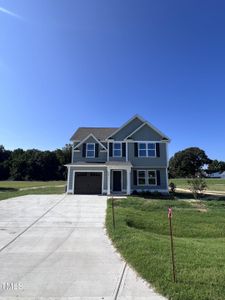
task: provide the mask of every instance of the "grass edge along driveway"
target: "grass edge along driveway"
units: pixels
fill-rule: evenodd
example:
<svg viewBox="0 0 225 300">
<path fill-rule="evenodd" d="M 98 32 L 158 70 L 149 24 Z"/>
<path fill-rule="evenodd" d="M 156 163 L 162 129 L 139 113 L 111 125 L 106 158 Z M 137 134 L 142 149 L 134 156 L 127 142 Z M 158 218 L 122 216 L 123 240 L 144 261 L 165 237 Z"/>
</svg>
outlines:
<svg viewBox="0 0 225 300">
<path fill-rule="evenodd" d="M 114 245 L 130 265 L 161 294 L 173 300 L 218 300 L 225 299 L 225 201 L 203 201 L 171 200 L 148 200 L 138 197 L 129 197 L 125 199 L 116 200 L 115 208 L 116 230 L 114 231 L 112 225 L 112 219 L 111 200 L 109 199 L 107 208 L 106 225 L 108 234 Z M 171 258 L 169 234 L 167 211 L 168 207 L 173 207 L 173 222 L 175 250 L 175 255 L 177 274 L 177 283 L 173 284 L 171 269 Z"/>
<path fill-rule="evenodd" d="M 61 194 L 65 192 L 65 182 L 63 181 L 45 181 L 47 182 L 41 181 L 0 181 L 0 200 L 2 200 L 14 197 L 33 194 Z"/>
</svg>

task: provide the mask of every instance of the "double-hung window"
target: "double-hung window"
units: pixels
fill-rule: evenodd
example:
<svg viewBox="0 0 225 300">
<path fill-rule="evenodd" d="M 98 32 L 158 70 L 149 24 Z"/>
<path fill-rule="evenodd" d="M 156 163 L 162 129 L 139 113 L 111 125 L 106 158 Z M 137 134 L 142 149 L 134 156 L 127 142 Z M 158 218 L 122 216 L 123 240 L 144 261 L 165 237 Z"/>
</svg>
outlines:
<svg viewBox="0 0 225 300">
<path fill-rule="evenodd" d="M 121 157 L 122 155 L 122 149 L 121 148 L 122 144 L 120 143 L 114 143 L 113 146 L 113 156 L 116 157 Z"/>
<path fill-rule="evenodd" d="M 142 143 L 138 143 L 138 156 L 141 157 L 156 157 L 156 144 L 154 143 L 140 142 Z"/>
<path fill-rule="evenodd" d="M 137 185 L 141 186 L 144 185 L 149 186 L 153 185 L 157 185 L 157 181 L 156 172 L 155 170 L 138 170 L 137 173 Z"/>
<path fill-rule="evenodd" d="M 145 171 L 138 170 L 137 175 L 137 181 L 138 185 L 146 185 L 146 181 L 145 178 L 146 176 Z"/>
<path fill-rule="evenodd" d="M 147 173 L 147 184 L 150 185 L 155 185 L 157 184 L 156 171 L 154 170 L 148 170 Z"/>
<path fill-rule="evenodd" d="M 87 143 L 86 148 L 86 157 L 89 158 L 94 158 L 95 156 L 95 143 Z"/>
</svg>

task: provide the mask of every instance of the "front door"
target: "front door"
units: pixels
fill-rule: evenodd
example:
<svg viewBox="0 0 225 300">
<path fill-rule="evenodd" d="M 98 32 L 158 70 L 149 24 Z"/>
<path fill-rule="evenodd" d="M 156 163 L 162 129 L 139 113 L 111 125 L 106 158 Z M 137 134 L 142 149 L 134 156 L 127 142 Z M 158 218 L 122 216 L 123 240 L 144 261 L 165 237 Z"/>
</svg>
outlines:
<svg viewBox="0 0 225 300">
<path fill-rule="evenodd" d="M 113 191 L 121 191 L 121 171 L 113 171 Z"/>
</svg>

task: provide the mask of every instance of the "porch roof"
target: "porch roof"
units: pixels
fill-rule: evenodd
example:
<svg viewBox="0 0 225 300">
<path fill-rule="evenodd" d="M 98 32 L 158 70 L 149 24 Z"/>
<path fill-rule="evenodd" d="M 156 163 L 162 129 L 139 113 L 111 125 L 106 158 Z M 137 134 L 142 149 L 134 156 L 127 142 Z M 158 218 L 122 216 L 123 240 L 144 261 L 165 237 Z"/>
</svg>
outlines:
<svg viewBox="0 0 225 300">
<path fill-rule="evenodd" d="M 64 166 L 69 167 L 97 167 L 105 167 L 109 169 L 129 169 L 133 166 L 132 165 L 129 161 L 109 161 L 105 162 L 97 163 L 83 162 L 79 162 L 67 164 Z"/>
</svg>

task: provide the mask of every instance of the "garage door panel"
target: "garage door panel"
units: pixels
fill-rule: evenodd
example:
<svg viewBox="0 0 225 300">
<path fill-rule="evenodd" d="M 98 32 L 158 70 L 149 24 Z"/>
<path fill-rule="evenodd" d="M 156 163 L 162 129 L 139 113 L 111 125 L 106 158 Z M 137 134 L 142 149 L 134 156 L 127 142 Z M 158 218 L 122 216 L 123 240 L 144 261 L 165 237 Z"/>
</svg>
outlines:
<svg viewBox="0 0 225 300">
<path fill-rule="evenodd" d="M 102 192 L 102 173 L 100 172 L 75 172 L 75 188 L 74 193 L 77 194 L 101 194 Z"/>
</svg>

